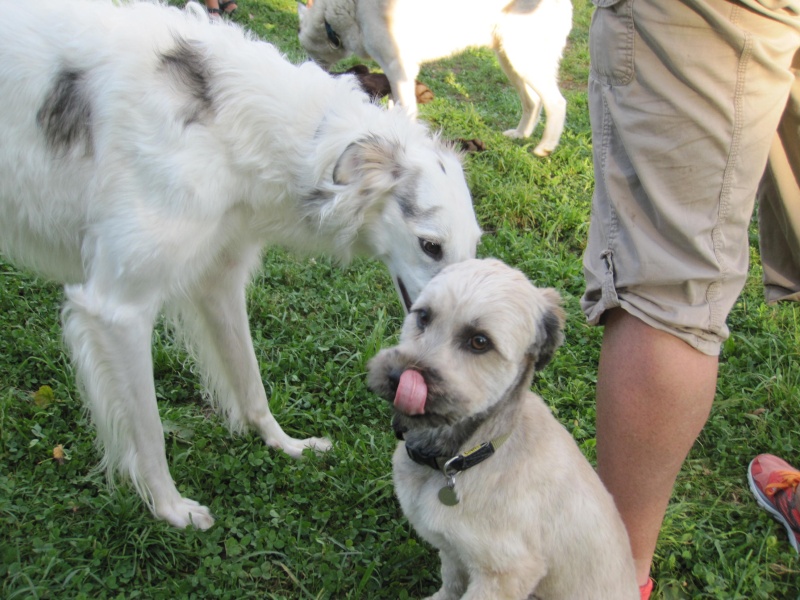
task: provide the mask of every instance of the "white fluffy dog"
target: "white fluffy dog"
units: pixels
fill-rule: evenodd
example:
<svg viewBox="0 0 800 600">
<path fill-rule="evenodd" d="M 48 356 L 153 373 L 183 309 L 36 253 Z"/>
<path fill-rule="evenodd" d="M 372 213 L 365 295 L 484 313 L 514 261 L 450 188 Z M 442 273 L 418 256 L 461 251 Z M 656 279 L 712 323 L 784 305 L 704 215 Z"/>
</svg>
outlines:
<svg viewBox="0 0 800 600">
<path fill-rule="evenodd" d="M 298 2 L 300 42 L 312 58 L 327 67 L 350 54 L 375 59 L 389 79 L 394 100 L 416 114 L 415 79 L 422 63 L 442 58 L 476 45 L 493 49 L 503 70 L 518 93 L 522 103 L 523 114 L 517 127 L 504 132 L 508 137 L 528 138 L 535 128 L 543 105 L 547 118 L 542 138 L 534 150 L 535 155 L 546 156 L 557 147 L 563 128 L 566 114 L 566 102 L 558 88 L 559 65 L 572 24 L 572 8 L 570 0 L 401 0 L 309 0 L 307 5 Z"/>
<path fill-rule="evenodd" d="M 568 432 L 558 423 L 540 397 L 529 391 L 533 375 L 548 363 L 562 340 L 564 314 L 555 290 L 534 288 L 521 272 L 492 259 L 467 261 L 446 268 L 427 285 L 406 318 L 398 347 L 383 350 L 370 362 L 369 387 L 394 405 L 393 427 L 401 439 L 393 459 L 395 490 L 406 516 L 423 538 L 439 549 L 442 565 L 442 587 L 432 598 L 436 600 L 634 600 L 640 598 L 626 530 L 610 496 Z"/>
<path fill-rule="evenodd" d="M 385 111 L 370 103 L 352 78 L 334 79 L 315 65 L 292 66 L 273 47 L 232 26 L 210 24 L 203 8 L 191 3 L 185 11 L 150 3 L 73 0 L 37 0 L 33 2 L 7 2 L 0 26 L 0 98 L 0 251 L 18 264 L 65 283 L 64 328 L 109 472 L 129 476 L 154 513 L 174 525 L 207 528 L 214 522 L 208 509 L 178 492 L 168 469 L 153 380 L 151 340 L 156 315 L 165 308 L 193 349 L 215 402 L 236 430 L 254 428 L 268 444 L 297 457 L 308 447 L 324 451 L 330 444 L 326 439 L 294 439 L 285 434 L 271 414 L 250 336 L 244 291 L 266 243 L 308 253 L 327 252 L 345 262 L 357 254 L 374 255 L 387 265 L 406 306 L 444 265 L 472 257 L 480 234 L 458 157 L 401 111 Z"/>
</svg>

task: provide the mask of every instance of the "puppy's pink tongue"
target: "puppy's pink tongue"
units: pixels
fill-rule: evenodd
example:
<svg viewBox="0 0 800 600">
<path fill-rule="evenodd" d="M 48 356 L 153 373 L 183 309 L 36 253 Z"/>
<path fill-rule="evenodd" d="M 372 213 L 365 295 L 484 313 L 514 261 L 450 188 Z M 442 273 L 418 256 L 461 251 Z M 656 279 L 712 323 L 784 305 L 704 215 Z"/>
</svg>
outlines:
<svg viewBox="0 0 800 600">
<path fill-rule="evenodd" d="M 402 373 L 399 382 L 394 401 L 395 408 L 404 413 L 410 415 L 424 414 L 425 405 L 427 394 L 427 387 L 421 374 L 417 371 L 409 369 Z"/>
</svg>

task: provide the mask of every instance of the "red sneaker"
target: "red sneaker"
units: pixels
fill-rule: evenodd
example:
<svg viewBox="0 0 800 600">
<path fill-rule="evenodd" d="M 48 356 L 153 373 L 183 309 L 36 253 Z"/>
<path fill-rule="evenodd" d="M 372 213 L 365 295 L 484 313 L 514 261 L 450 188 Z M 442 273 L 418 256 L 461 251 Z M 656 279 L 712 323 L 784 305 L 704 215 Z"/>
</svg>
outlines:
<svg viewBox="0 0 800 600">
<path fill-rule="evenodd" d="M 759 505 L 770 513 L 783 524 L 786 529 L 790 542 L 795 551 L 800 553 L 800 504 L 798 488 L 800 481 L 800 472 L 782 459 L 770 454 L 762 454 L 755 457 L 751 462 L 748 468 L 748 479 L 750 487 Z"/>
<path fill-rule="evenodd" d="M 640 595 L 640 600 L 649 600 L 654 586 L 654 582 L 653 579 L 649 579 L 647 583 L 639 587 Z"/>
</svg>

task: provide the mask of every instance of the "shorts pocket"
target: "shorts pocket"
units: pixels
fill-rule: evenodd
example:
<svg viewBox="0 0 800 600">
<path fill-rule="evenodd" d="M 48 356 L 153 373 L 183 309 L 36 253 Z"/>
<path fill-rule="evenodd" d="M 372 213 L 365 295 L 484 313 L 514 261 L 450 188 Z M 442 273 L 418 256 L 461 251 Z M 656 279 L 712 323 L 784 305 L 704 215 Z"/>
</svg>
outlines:
<svg viewBox="0 0 800 600">
<path fill-rule="evenodd" d="M 590 39 L 591 77 L 606 85 L 627 85 L 632 81 L 634 74 L 634 39 L 633 0 L 592 0 L 596 8 L 592 17 Z"/>
</svg>

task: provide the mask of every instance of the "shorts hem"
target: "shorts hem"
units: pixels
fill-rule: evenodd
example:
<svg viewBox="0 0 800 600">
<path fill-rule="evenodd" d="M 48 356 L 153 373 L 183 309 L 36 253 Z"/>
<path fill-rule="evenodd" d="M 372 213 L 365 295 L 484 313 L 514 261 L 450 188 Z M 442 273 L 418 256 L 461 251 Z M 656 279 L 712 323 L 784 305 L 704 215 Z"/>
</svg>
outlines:
<svg viewBox="0 0 800 600">
<path fill-rule="evenodd" d="M 607 311 L 616 308 L 621 308 L 629 314 L 655 329 L 670 334 L 686 343 L 698 351 L 709 356 L 719 356 L 724 340 L 715 335 L 713 339 L 705 338 L 693 332 L 674 327 L 656 319 L 642 311 L 627 301 L 620 299 L 618 304 L 611 306 L 603 306 L 601 302 L 583 307 L 588 323 L 594 326 L 604 326 L 603 317 Z"/>
</svg>

